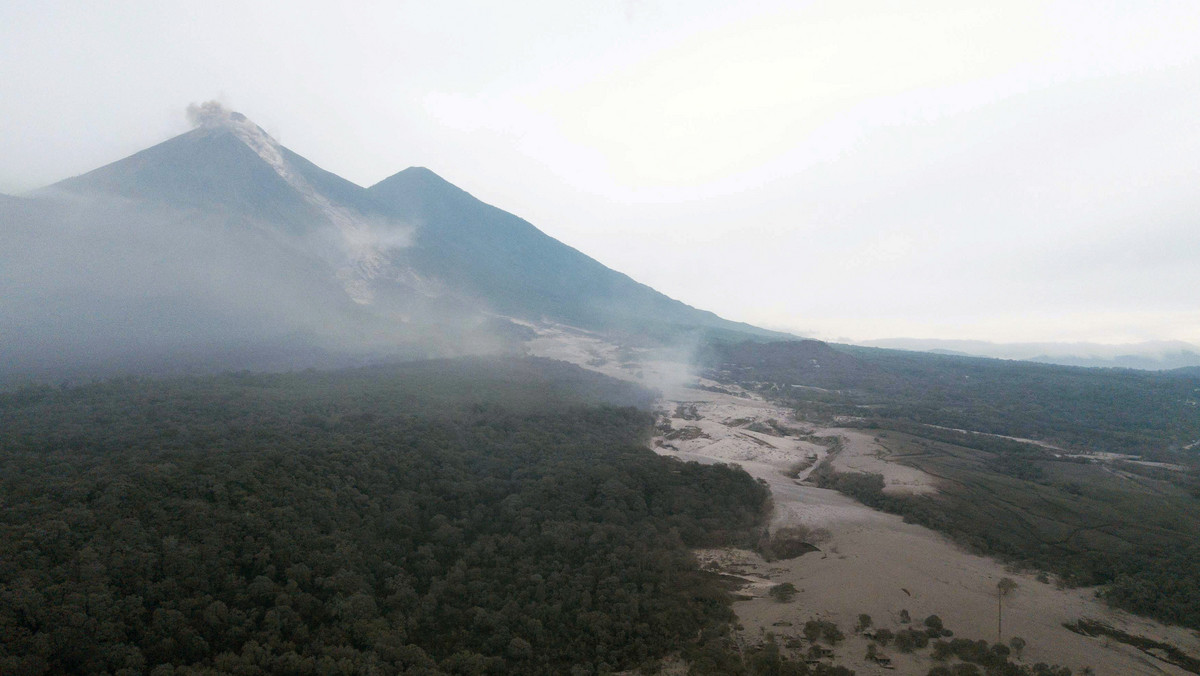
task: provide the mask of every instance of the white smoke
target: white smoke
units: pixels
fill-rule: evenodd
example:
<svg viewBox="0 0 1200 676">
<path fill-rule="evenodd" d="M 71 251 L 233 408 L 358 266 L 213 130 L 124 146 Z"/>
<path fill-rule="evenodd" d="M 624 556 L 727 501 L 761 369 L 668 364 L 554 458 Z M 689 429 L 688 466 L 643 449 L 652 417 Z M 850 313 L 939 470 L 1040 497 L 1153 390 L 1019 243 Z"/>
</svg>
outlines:
<svg viewBox="0 0 1200 676">
<path fill-rule="evenodd" d="M 246 120 L 245 116 L 227 109 L 219 101 L 211 100 L 200 104 L 192 103 L 187 106 L 186 113 L 189 123 L 194 127 L 214 128 L 228 126 L 234 122 L 241 122 Z"/>
<path fill-rule="evenodd" d="M 349 259 L 348 264 L 338 270 L 338 277 L 349 296 L 357 303 L 365 305 L 375 300 L 372 281 L 381 276 L 385 269 L 390 251 L 411 246 L 413 242 L 413 228 L 380 219 L 369 219 L 354 210 L 335 204 L 319 192 L 301 175 L 288 164 L 277 141 L 242 114 L 227 109 L 219 102 L 214 100 L 198 104 L 189 104 L 186 111 L 189 122 L 195 127 L 210 129 L 225 129 L 231 132 L 270 166 L 283 179 L 335 225 L 341 235 L 341 244 Z"/>
</svg>

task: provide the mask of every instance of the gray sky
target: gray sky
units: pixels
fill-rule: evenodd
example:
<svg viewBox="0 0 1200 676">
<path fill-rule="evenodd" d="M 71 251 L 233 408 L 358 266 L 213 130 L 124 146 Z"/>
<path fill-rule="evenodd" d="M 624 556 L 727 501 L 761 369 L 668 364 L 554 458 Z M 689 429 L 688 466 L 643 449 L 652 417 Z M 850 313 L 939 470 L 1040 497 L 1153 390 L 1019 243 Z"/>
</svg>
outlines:
<svg viewBox="0 0 1200 676">
<path fill-rule="evenodd" d="M 411 165 L 427 166 L 482 199 L 523 217 L 553 236 L 673 297 L 734 319 L 831 338 L 917 337 L 1118 342 L 1154 339 L 1200 339 L 1200 2 L 850 2 L 714 2 L 710 1 L 277 3 L 2 0 L 0 15 L 0 192 L 17 193 L 102 165 L 187 130 L 186 104 L 215 98 L 246 114 L 290 148 L 343 177 L 367 186 Z"/>
</svg>

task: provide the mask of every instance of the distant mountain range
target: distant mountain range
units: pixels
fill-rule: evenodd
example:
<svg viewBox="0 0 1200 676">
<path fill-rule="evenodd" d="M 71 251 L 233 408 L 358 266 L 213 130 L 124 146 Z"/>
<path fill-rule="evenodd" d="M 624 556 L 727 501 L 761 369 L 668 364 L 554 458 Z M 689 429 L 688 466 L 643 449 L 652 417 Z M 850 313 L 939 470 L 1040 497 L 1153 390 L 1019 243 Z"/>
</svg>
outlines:
<svg viewBox="0 0 1200 676">
<path fill-rule="evenodd" d="M 1031 361 L 1043 363 L 1073 366 L 1154 370 L 1166 370 L 1190 367 L 1200 367 L 1200 347 L 1182 341 L 1152 341 L 1116 345 L 1092 343 L 995 343 L 983 341 L 896 338 L 860 342 L 865 346 L 945 354 Z"/>
<path fill-rule="evenodd" d="M 661 342 L 710 338 L 781 338 L 789 336 L 721 318 L 670 298 L 552 238 L 520 218 L 480 201 L 425 168 L 409 168 L 366 189 L 324 170 L 281 145 L 245 117 L 210 103 L 190 109 L 197 128 L 116 162 L 21 197 L 0 196 L 0 279 L 6 292 L 0 300 L 0 361 L 13 370 L 39 370 L 69 364 L 228 362 L 223 366 L 295 366 L 343 356 L 440 355 L 499 350 L 526 331 L 521 322 L 557 322 L 633 341 Z"/>
</svg>

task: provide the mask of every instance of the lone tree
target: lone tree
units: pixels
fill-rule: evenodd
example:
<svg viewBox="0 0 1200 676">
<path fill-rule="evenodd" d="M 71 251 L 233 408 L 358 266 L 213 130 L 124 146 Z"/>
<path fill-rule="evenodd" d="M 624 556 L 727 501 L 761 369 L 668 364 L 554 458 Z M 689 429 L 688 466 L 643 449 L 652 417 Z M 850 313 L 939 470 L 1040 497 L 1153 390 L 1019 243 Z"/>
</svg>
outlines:
<svg viewBox="0 0 1200 676">
<path fill-rule="evenodd" d="M 1009 594 L 1019 586 L 1013 579 L 1006 577 L 1002 577 L 997 584 L 998 612 L 998 636 L 997 641 L 1002 643 L 1002 599 Z"/>
<path fill-rule="evenodd" d="M 1017 658 L 1020 659 L 1023 650 L 1026 645 L 1026 641 L 1022 638 L 1018 636 L 1015 636 L 1010 639 L 1009 644 Z"/>
<path fill-rule="evenodd" d="M 789 601 L 795 596 L 798 590 L 791 582 L 786 582 L 774 586 L 769 589 L 768 593 L 778 602 L 784 603 Z"/>
<path fill-rule="evenodd" d="M 927 628 L 927 633 L 930 638 L 936 638 L 941 636 L 944 630 L 944 625 L 939 615 L 933 614 L 924 619 L 924 624 Z"/>
</svg>

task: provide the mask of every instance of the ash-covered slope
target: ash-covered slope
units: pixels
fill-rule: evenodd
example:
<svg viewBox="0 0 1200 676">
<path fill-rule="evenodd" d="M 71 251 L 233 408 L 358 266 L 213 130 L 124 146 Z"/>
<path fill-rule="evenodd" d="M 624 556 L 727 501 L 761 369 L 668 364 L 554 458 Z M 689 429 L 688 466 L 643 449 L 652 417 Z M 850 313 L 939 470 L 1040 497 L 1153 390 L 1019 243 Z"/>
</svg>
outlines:
<svg viewBox="0 0 1200 676">
<path fill-rule="evenodd" d="M 224 127 L 200 127 L 123 159 L 76 177 L 62 181 L 39 193 L 58 191 L 79 194 L 107 194 L 153 204 L 223 213 L 235 218 L 256 219 L 295 226 L 312 226 L 319 214 L 268 164 L 230 130 Z"/>
<path fill-rule="evenodd" d="M 214 103 L 190 108 L 195 129 L 126 158 L 19 198 L 0 198 L 0 280 L 6 292 L 0 300 L 0 370 L 39 370 L 62 364 L 174 363 L 179 355 L 228 368 L 254 366 L 245 359 L 222 360 L 221 354 L 275 355 L 271 364 L 303 365 L 314 352 L 372 358 L 398 354 L 457 354 L 509 347 L 519 333 L 501 317 L 559 322 L 630 338 L 661 341 L 694 334 L 771 335 L 679 303 L 554 240 L 521 219 L 480 202 L 424 169 L 409 169 L 368 190 L 327 172 L 279 144 L 251 121 Z M 280 361 L 278 354 L 301 355 Z"/>
<path fill-rule="evenodd" d="M 196 128 L 131 156 L 58 183 L 48 189 L 77 193 L 104 193 L 179 208 L 184 207 L 290 226 L 309 225 L 329 216 L 329 208 L 353 209 L 365 215 L 377 210 L 361 187 L 326 171 L 284 147 L 246 117 L 212 103 L 189 107 L 188 114 Z"/>
<path fill-rule="evenodd" d="M 334 274 L 353 301 L 365 305 L 374 300 L 374 279 L 384 277 L 389 250 L 408 245 L 412 229 L 385 216 L 363 188 L 325 171 L 281 145 L 245 116 L 210 103 L 189 108 L 189 115 L 197 128 L 129 157 L 37 192 L 45 196 L 121 197 L 134 206 L 193 213 L 238 229 L 252 229 L 275 236 L 279 244 L 316 258 L 334 268 Z"/>
</svg>

